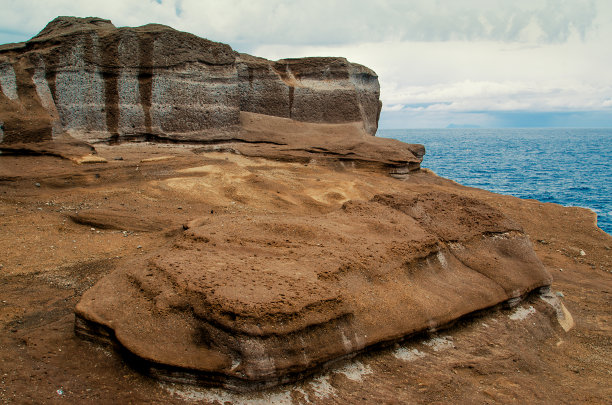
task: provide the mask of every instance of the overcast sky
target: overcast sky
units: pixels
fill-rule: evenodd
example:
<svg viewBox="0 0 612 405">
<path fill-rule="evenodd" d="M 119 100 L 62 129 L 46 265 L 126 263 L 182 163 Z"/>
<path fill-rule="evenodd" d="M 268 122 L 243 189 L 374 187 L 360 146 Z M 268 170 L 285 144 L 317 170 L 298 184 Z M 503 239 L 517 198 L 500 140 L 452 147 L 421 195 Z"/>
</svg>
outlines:
<svg viewBox="0 0 612 405">
<path fill-rule="evenodd" d="M 380 128 L 402 128 L 445 127 L 451 124 L 496 127 L 564 126 L 569 127 L 612 127 L 612 0 L 311 0 L 307 1 L 225 0 L 120 0 L 89 1 L 61 0 L 0 0 L 0 43 L 24 41 L 33 36 L 57 15 L 96 16 L 111 19 L 116 26 L 134 26 L 157 22 L 213 40 L 228 43 L 236 50 L 272 59 L 307 56 L 343 56 L 374 69 L 379 75 L 383 111 Z"/>
</svg>

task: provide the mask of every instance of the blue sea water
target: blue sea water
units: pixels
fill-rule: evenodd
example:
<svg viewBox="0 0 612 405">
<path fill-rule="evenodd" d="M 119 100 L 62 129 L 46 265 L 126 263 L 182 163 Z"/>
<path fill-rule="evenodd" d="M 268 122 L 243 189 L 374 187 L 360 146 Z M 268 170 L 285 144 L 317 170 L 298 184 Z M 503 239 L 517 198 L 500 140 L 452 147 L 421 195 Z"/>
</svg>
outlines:
<svg viewBox="0 0 612 405">
<path fill-rule="evenodd" d="M 431 169 L 439 175 L 469 186 L 485 189 L 489 191 L 564 205 L 585 207 L 594 211 L 598 217 L 598 226 L 606 232 L 612 235 L 612 129 L 567 129 L 563 128 L 529 129 L 454 129 L 423 129 L 379 130 L 377 136 L 397 139 L 409 143 L 419 143 L 425 145 L 426 151 L 422 166 Z"/>
</svg>

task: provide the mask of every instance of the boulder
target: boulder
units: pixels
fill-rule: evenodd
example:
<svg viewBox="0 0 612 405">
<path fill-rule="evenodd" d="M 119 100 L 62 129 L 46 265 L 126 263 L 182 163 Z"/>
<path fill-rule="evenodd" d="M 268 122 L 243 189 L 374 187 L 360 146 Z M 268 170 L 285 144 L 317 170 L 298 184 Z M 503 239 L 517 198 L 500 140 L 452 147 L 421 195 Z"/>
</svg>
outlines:
<svg viewBox="0 0 612 405">
<path fill-rule="evenodd" d="M 298 379 L 335 361 L 377 346 L 393 343 L 420 332 L 438 329 L 463 316 L 511 300 L 516 300 L 533 290 L 550 284 L 551 280 L 520 226 L 483 202 L 445 192 L 377 195 L 369 201 L 347 201 L 339 210 L 306 218 L 275 213 L 249 216 L 220 214 L 193 221 L 173 244 L 116 270 L 85 293 L 76 308 L 76 332 L 83 337 L 114 342 L 144 371 L 170 381 L 213 384 L 240 391 L 265 388 Z"/>
</svg>

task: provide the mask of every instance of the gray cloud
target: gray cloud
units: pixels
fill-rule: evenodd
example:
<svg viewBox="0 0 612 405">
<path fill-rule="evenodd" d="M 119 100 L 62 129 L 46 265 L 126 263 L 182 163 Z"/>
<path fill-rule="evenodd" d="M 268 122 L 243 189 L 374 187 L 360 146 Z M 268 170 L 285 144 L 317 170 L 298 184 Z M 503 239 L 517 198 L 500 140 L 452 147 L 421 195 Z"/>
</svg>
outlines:
<svg viewBox="0 0 612 405">
<path fill-rule="evenodd" d="M 345 44 L 368 41 L 447 41 L 451 40 L 468 41 L 482 40 L 489 41 L 547 43 L 564 42 L 574 33 L 583 38 L 592 29 L 597 13 L 595 0 L 517 0 L 513 1 L 501 0 L 388 0 L 366 1 L 345 0 L 327 1 L 262 1 L 258 2 L 237 0 L 223 2 L 220 8 L 218 2 L 208 1 L 182 0 L 182 22 L 190 29 L 230 42 L 311 45 Z M 163 0 L 162 5 L 171 5 L 174 0 Z"/>
<path fill-rule="evenodd" d="M 98 16 L 112 19 L 116 25 L 140 25 L 150 22 L 163 23 L 216 40 L 248 46 L 256 44 L 275 44 L 318 45 L 341 44 L 369 41 L 446 41 L 450 40 L 471 41 L 477 40 L 545 43 L 566 41 L 574 32 L 583 37 L 593 28 L 597 10 L 595 0 L 402 0 L 335 0 L 286 1 L 246 0 L 142 0 L 138 1 L 108 0 L 101 2 L 78 2 L 63 0 L 23 0 L 19 2 L 3 2 L 0 6 L 5 31 L 35 33 L 56 15 Z"/>
<path fill-rule="evenodd" d="M 110 19 L 118 26 L 137 26 L 152 22 L 164 24 L 213 40 L 227 43 L 237 50 L 273 59 L 304 56 L 342 56 L 373 68 L 380 75 L 381 97 L 385 105 L 384 116 L 404 117 L 413 127 L 439 122 L 443 116 L 484 118 L 507 111 L 565 113 L 569 111 L 596 111 L 612 115 L 612 53 L 608 52 L 609 40 L 612 36 L 612 3 L 608 0 L 314 0 L 307 1 L 289 0 L 106 0 L 102 2 L 80 2 L 72 0 L 9 0 L 0 2 L 3 25 L 0 31 L 0 43 L 30 39 L 57 15 L 96 16 Z"/>
</svg>

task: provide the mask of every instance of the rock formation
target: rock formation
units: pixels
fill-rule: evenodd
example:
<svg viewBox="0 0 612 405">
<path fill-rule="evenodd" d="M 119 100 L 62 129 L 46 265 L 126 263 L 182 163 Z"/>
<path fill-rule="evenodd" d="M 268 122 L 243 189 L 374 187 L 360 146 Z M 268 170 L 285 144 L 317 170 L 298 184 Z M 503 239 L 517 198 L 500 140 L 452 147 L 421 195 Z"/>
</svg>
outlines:
<svg viewBox="0 0 612 405">
<path fill-rule="evenodd" d="M 534 253 L 522 228 L 482 202 L 447 193 L 434 192 L 422 194 L 377 195 L 369 201 L 347 201 L 341 209 L 328 214 L 306 218 L 267 214 L 250 216 L 214 215 L 193 221 L 173 245 L 119 269 L 85 293 L 76 310 L 76 332 L 82 336 L 116 342 L 135 357 L 139 365 L 152 374 L 168 380 L 211 383 L 238 390 L 258 389 L 294 380 L 334 360 L 353 355 L 375 345 L 394 342 L 421 331 L 434 330 L 462 316 L 510 300 L 517 300 L 534 289 L 548 285 L 552 280 Z"/>
<path fill-rule="evenodd" d="M 396 142 L 371 137 L 376 131 L 381 106 L 377 76 L 372 70 L 341 58 L 309 58 L 272 61 L 235 52 L 228 45 L 214 42 L 161 25 L 152 24 L 136 28 L 116 28 L 110 21 L 97 18 L 58 17 L 27 43 L 0 46 L 0 144 L 4 151 L 23 149 L 23 143 L 60 142 L 65 132 L 76 140 L 88 142 L 115 142 L 125 140 L 147 140 L 211 143 L 215 144 L 233 142 L 279 144 L 279 139 L 270 139 L 267 133 L 254 135 L 242 124 L 254 114 L 269 118 L 276 117 L 304 123 L 350 126 L 352 130 L 338 137 L 317 127 L 314 131 L 328 136 L 319 143 L 308 140 L 308 144 L 330 154 L 345 154 L 357 144 L 366 142 L 369 148 L 389 157 L 383 163 L 398 168 L 417 168 L 423 155 L 398 146 Z M 353 153 L 352 160 L 372 161 L 368 156 Z M 326 146 L 327 140 L 335 145 L 333 151 Z"/>
<path fill-rule="evenodd" d="M 260 389 L 300 378 L 336 360 L 425 331 L 438 329 L 465 315 L 521 297 L 552 282 L 521 227 L 481 201 L 427 187 L 409 189 L 404 182 L 392 183 L 392 192 L 351 199 L 324 189 L 324 204 L 310 196 L 298 196 L 285 184 L 298 176 L 294 166 L 287 178 L 270 180 L 244 169 L 246 182 L 262 190 L 267 203 L 240 211 L 212 212 L 167 233 L 173 218 L 143 219 L 115 207 L 82 212 L 70 216 L 74 222 L 100 228 L 164 233 L 162 247 L 126 262 L 85 293 L 76 308 L 76 333 L 83 337 L 110 342 L 142 369 L 165 379 L 215 384 L 238 390 Z M 354 165 L 387 170 L 397 177 L 419 169 L 425 148 L 375 136 L 380 108 L 378 79 L 373 71 L 340 58 L 312 58 L 272 61 L 234 52 L 230 47 L 158 25 L 116 29 L 109 21 L 96 18 L 83 19 L 58 17 L 29 42 L 0 46 L 0 151 L 66 155 L 66 147 L 76 155 L 92 152 L 91 145 L 136 140 L 194 144 L 193 152 L 223 151 L 310 164 L 324 158 L 338 162 L 332 170 Z M 237 200 L 237 175 L 229 175 L 216 185 L 226 197 Z M 225 170 L 219 166 L 200 175 L 211 177 Z M 265 171 L 276 173 L 267 159 Z M 352 190 L 356 183 L 348 180 L 345 189 Z M 366 182 L 373 189 L 380 177 Z M 281 183 L 287 195 L 279 197 Z M 303 207 L 292 213 L 289 206 Z"/>
</svg>

